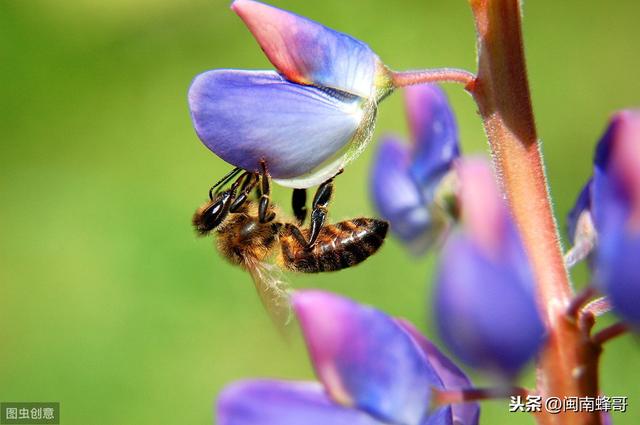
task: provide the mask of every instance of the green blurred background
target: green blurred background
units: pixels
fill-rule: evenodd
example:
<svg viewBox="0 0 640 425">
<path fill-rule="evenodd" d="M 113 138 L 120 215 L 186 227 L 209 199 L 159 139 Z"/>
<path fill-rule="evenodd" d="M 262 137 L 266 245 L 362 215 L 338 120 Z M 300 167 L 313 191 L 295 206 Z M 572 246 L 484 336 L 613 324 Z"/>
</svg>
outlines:
<svg viewBox="0 0 640 425">
<path fill-rule="evenodd" d="M 0 13 L 0 401 L 61 401 L 62 424 L 211 424 L 214 399 L 224 384 L 245 377 L 313 378 L 302 341 L 283 342 L 265 317 L 248 276 L 220 259 L 210 239 L 197 239 L 189 224 L 192 212 L 205 198 L 210 184 L 230 168 L 201 145 L 192 129 L 185 97 L 191 78 L 213 67 L 271 68 L 247 30 L 222 0 L 1 0 Z M 639 3 L 635 0 L 600 2 L 539 0 L 526 2 L 524 28 L 533 100 L 556 208 L 561 223 L 589 169 L 593 147 L 612 110 L 640 104 Z M 393 69 L 447 66 L 474 68 L 474 31 L 469 7 L 464 0 L 396 1 L 370 0 L 278 1 L 272 3 L 307 16 L 366 41 Z M 410 319 L 435 338 L 427 302 L 435 256 L 415 260 L 395 241 L 391 239 L 380 253 L 361 266 L 335 274 L 289 277 L 295 287 L 318 287 L 344 294 Z M 604 393 L 629 397 L 629 412 L 615 417 L 615 424 L 637 424 L 640 417 L 640 349 L 631 337 L 614 340 L 603 355 L 602 386 Z M 368 169 L 374 145 L 339 178 L 332 210 L 333 220 L 373 213 L 368 198 Z M 472 100 L 458 87 L 446 87 L 458 114 L 464 151 L 485 155 L 488 149 Z M 382 104 L 376 134 L 391 131 L 406 135 L 401 96 L 396 94 Z M 526 414 L 509 414 L 506 400 L 486 403 L 482 424 L 532 424 Z M 288 191 L 276 187 L 275 200 L 288 202 Z M 583 269 L 574 274 L 578 283 L 589 279 Z"/>
</svg>

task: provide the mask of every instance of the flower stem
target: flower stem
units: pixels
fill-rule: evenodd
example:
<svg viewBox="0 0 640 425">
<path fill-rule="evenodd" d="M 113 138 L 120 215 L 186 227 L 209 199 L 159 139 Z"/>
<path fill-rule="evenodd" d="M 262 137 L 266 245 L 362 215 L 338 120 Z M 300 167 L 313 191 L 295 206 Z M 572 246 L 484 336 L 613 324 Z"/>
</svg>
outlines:
<svg viewBox="0 0 640 425">
<path fill-rule="evenodd" d="M 596 295 L 596 291 L 592 286 L 588 286 L 575 296 L 567 309 L 567 316 L 573 319 L 577 319 L 583 307 Z"/>
<path fill-rule="evenodd" d="M 600 346 L 609 341 L 628 332 L 630 327 L 624 323 L 617 323 L 615 324 L 603 329 L 597 333 L 593 337 L 593 342 Z"/>
<path fill-rule="evenodd" d="M 527 78 L 521 28 L 520 2 L 516 0 L 470 0 L 476 23 L 478 38 L 478 77 L 470 90 L 479 108 L 490 143 L 497 172 L 518 226 L 536 277 L 539 306 L 548 329 L 548 339 L 538 359 L 538 393 L 544 397 L 557 396 L 595 396 L 599 395 L 597 368 L 600 350 L 592 342 L 575 321 L 569 319 L 565 314 L 573 295 L 559 242 L 559 236 L 550 201 L 544 167 L 534 121 Z M 564 413 L 553 415 L 544 412 L 535 418 L 544 425 L 599 425 L 600 419 L 597 413 Z"/>
<path fill-rule="evenodd" d="M 413 85 L 431 83 L 460 83 L 468 87 L 472 86 L 476 78 L 474 74 L 468 71 L 454 68 L 438 68 L 434 69 L 398 72 L 392 71 L 391 74 L 394 86 L 397 87 L 403 87 Z"/>
<path fill-rule="evenodd" d="M 520 387 L 507 387 L 505 388 L 476 388 L 457 390 L 435 390 L 435 396 L 434 400 L 437 406 L 462 403 L 481 400 L 506 398 L 519 395 L 525 397 L 529 394 L 529 391 Z"/>
</svg>

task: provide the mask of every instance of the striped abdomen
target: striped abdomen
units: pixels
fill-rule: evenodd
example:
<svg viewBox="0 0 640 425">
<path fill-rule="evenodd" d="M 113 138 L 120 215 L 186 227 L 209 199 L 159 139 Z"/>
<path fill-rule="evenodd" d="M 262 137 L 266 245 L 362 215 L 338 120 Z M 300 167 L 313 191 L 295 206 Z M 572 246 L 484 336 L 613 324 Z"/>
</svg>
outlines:
<svg viewBox="0 0 640 425">
<path fill-rule="evenodd" d="M 283 266 L 290 270 L 308 273 L 312 273 L 341 270 L 358 264 L 374 254 L 382 245 L 388 229 L 388 223 L 384 221 L 370 218 L 357 218 L 353 220 L 345 221 L 330 225 L 325 225 L 321 230 L 316 243 L 311 249 L 307 249 L 293 233 L 291 227 L 284 227 L 280 237 Z M 306 240 L 308 238 L 308 230 L 300 231 Z"/>
</svg>

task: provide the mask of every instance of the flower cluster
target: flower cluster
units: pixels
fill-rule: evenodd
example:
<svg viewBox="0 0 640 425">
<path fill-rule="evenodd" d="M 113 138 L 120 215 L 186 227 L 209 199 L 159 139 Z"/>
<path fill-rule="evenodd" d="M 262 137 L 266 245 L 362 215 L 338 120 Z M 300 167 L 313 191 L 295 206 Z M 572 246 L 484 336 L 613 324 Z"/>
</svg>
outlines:
<svg viewBox="0 0 640 425">
<path fill-rule="evenodd" d="M 468 365 L 485 370 L 507 379 L 515 377 L 525 364 L 534 357 L 543 342 L 545 331 L 535 301 L 533 274 L 517 230 L 500 193 L 488 164 L 481 159 L 461 159 L 456 123 L 446 96 L 437 86 L 425 85 L 406 88 L 406 105 L 413 142 L 410 147 L 390 137 L 383 139 L 372 169 L 373 201 L 380 214 L 390 221 L 392 231 L 415 252 L 422 252 L 439 241 L 444 241 L 436 283 L 433 309 L 440 334 L 449 349 Z"/>
</svg>

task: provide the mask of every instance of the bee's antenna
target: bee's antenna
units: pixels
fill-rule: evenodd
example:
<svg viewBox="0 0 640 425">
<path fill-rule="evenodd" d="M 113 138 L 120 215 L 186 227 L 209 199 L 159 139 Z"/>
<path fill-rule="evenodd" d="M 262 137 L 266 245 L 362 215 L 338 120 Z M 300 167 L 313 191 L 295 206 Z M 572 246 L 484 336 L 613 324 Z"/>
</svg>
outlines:
<svg viewBox="0 0 640 425">
<path fill-rule="evenodd" d="M 213 199 L 213 195 L 218 193 L 222 187 L 239 174 L 243 170 L 239 167 L 236 167 L 211 187 L 209 191 L 209 196 L 212 201 Z"/>
</svg>

